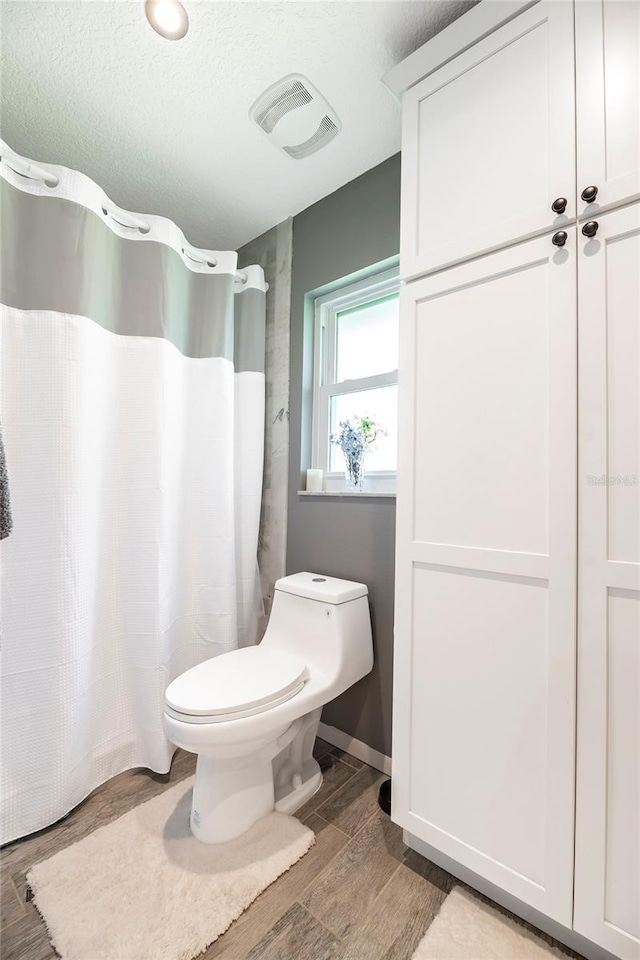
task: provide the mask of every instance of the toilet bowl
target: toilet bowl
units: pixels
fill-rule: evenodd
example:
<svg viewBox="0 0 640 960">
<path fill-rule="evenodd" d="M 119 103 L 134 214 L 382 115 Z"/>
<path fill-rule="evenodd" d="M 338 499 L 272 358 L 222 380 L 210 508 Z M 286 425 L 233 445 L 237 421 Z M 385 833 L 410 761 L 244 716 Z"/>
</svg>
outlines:
<svg viewBox="0 0 640 960">
<path fill-rule="evenodd" d="M 258 819 L 273 810 L 292 814 L 321 787 L 322 773 L 312 754 L 323 704 L 329 702 L 371 671 L 374 662 L 367 585 L 309 573 L 301 573 L 280 579 L 276 584 L 271 615 L 265 636 L 258 646 L 232 651 L 194 666 L 170 683 L 165 693 L 164 726 L 167 738 L 177 746 L 198 755 L 190 821 L 193 836 L 205 843 L 224 843 L 242 834 Z"/>
</svg>

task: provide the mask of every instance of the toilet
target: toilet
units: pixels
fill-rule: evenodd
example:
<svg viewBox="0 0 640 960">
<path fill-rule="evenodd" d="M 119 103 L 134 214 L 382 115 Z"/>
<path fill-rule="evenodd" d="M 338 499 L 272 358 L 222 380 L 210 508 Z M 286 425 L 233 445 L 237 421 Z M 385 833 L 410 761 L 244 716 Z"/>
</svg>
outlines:
<svg viewBox="0 0 640 960">
<path fill-rule="evenodd" d="M 178 747 L 198 755 L 190 820 L 191 829 L 196 839 L 209 844 L 225 843 L 241 835 L 259 818 L 274 810 L 292 814 L 322 786 L 322 772 L 312 754 L 322 707 L 370 672 L 374 661 L 367 585 L 305 572 L 277 580 L 269 625 L 260 645 L 236 650 L 198 664 L 173 680 L 166 689 L 163 721 L 167 738 Z"/>
</svg>

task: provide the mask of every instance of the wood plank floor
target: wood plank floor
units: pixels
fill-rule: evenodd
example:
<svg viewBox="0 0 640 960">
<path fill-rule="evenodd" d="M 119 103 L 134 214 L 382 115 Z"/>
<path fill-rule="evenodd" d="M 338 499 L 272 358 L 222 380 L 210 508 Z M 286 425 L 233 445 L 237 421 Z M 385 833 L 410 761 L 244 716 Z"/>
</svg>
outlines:
<svg viewBox="0 0 640 960">
<path fill-rule="evenodd" d="M 315 752 L 325 777 L 320 791 L 296 814 L 316 833 L 316 843 L 303 858 L 258 897 L 246 912 L 202 955 L 200 960 L 408 960 L 457 880 L 404 846 L 401 831 L 378 807 L 377 794 L 384 776 L 351 756 L 318 739 Z M 177 751 L 170 774 L 162 777 L 143 770 L 123 774 L 100 788 L 57 825 L 4 847 L 2 854 L 1 900 L 2 906 L 2 960 L 54 960 L 57 956 L 47 937 L 46 929 L 33 903 L 27 901 L 26 875 L 32 865 L 77 841 L 195 771 L 195 756 Z M 569 957 L 582 959 L 545 936 Z"/>
</svg>

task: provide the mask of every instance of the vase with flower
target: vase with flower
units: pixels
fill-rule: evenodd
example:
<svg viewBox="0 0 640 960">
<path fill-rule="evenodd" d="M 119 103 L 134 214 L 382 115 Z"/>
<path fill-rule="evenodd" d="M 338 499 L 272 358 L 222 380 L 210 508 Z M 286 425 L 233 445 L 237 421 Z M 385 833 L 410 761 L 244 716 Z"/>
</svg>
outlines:
<svg viewBox="0 0 640 960">
<path fill-rule="evenodd" d="M 364 468 L 365 458 L 369 448 L 379 437 L 386 433 L 371 417 L 361 416 L 340 421 L 338 432 L 331 435 L 330 441 L 340 448 L 344 458 L 346 487 L 347 491 L 362 492 L 364 481 Z"/>
</svg>

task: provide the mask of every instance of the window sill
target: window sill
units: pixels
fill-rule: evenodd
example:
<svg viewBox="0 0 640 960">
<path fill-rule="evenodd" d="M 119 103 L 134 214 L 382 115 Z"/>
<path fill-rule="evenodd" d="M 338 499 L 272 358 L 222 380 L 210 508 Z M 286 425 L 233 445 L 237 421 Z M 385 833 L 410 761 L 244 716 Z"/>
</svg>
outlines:
<svg viewBox="0 0 640 960">
<path fill-rule="evenodd" d="M 342 498 L 346 497 L 353 498 L 396 498 L 396 492 L 382 491 L 342 491 L 338 490 L 332 491 L 315 491 L 299 490 L 297 492 L 299 496 L 312 497 L 327 497 L 334 498 L 338 497 Z"/>
</svg>

